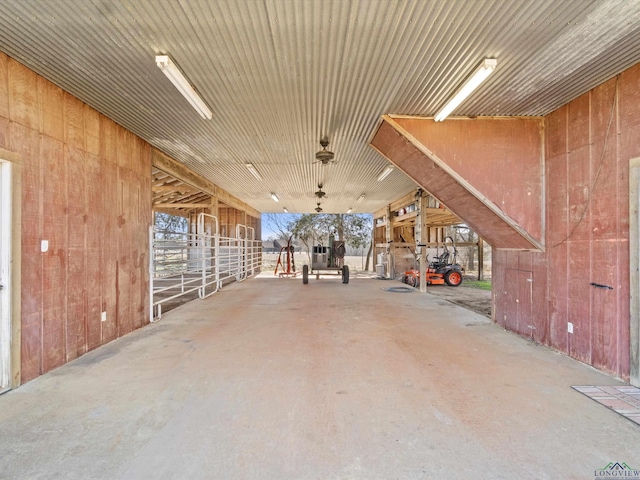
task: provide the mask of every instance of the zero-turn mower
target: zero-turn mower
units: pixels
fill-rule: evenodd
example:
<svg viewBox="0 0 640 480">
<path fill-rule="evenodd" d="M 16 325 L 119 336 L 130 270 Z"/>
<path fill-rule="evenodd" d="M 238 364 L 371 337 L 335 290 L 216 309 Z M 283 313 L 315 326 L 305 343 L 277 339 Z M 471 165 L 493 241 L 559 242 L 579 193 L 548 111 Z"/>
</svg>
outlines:
<svg viewBox="0 0 640 480">
<path fill-rule="evenodd" d="M 434 285 L 445 284 L 456 287 L 462 283 L 463 277 L 463 269 L 457 262 L 457 250 L 452 237 L 447 236 L 444 241 L 442 253 L 435 256 L 433 261 L 429 263 L 426 272 L 426 277 L 427 285 Z M 420 280 L 419 269 L 412 269 L 405 272 L 403 282 L 409 285 L 417 288 L 420 284 Z M 447 245 L 447 240 L 450 240 L 450 246 Z"/>
</svg>

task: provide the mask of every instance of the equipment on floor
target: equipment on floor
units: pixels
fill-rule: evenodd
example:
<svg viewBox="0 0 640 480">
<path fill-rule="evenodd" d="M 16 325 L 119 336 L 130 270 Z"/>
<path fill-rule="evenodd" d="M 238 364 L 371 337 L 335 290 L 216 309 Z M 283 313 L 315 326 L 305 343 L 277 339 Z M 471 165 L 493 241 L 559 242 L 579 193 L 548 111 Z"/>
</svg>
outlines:
<svg viewBox="0 0 640 480">
<path fill-rule="evenodd" d="M 307 265 L 303 265 L 303 284 L 308 284 L 309 274 L 315 274 L 318 280 L 321 274 L 328 274 L 341 275 L 343 284 L 349 284 L 349 269 L 347 265 L 344 265 L 344 258 L 346 251 L 345 242 L 340 240 L 335 240 L 333 234 L 329 238 L 329 246 L 317 245 L 312 247 L 312 257 L 311 268 Z"/>
<path fill-rule="evenodd" d="M 295 247 L 291 244 L 292 238 L 290 237 L 287 241 L 287 246 L 281 247 L 274 272 L 274 276 L 278 274 L 278 270 L 279 266 L 282 270 L 279 274 L 280 277 L 293 277 L 297 276 L 298 272 L 296 272 L 294 257 L 294 251 Z M 286 270 L 284 266 L 286 262 Z M 284 261 L 282 260 L 284 255 Z"/>
<path fill-rule="evenodd" d="M 453 237 L 447 236 L 444 241 L 442 254 L 437 253 L 433 261 L 429 263 L 426 272 L 426 277 L 427 285 L 438 285 L 445 284 L 456 287 L 462 283 L 463 277 L 463 269 L 457 262 L 457 251 Z M 420 283 L 419 268 L 409 270 L 404 273 L 403 282 L 417 288 Z M 446 244 L 449 240 L 450 245 Z"/>
</svg>

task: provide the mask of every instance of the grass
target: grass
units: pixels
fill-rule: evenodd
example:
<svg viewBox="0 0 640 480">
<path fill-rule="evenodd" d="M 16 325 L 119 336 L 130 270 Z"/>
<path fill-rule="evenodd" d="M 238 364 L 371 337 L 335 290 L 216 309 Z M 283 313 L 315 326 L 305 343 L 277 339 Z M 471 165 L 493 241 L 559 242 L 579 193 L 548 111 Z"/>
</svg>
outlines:
<svg viewBox="0 0 640 480">
<path fill-rule="evenodd" d="M 486 290 L 490 291 L 491 289 L 491 280 L 469 280 L 465 279 L 463 283 L 463 285 L 468 287 L 481 289 L 482 290 Z"/>
</svg>

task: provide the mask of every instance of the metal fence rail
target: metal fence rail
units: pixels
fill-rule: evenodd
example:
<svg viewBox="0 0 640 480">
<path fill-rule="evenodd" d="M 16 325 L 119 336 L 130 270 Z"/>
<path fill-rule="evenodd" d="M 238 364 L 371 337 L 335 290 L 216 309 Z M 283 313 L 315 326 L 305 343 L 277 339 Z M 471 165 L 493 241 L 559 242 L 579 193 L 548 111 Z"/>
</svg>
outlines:
<svg viewBox="0 0 640 480">
<path fill-rule="evenodd" d="M 214 216 L 206 214 L 199 214 L 195 233 L 186 233 L 163 231 L 151 226 L 149 235 L 150 257 L 150 321 L 158 321 L 161 317 L 163 304 L 189 294 L 203 299 L 219 291 L 224 284 L 234 281 L 240 282 L 259 273 L 262 260 L 262 242 L 255 239 L 255 232 L 253 228 L 242 225 L 236 226 L 236 238 L 220 236 L 218 219 Z"/>
</svg>

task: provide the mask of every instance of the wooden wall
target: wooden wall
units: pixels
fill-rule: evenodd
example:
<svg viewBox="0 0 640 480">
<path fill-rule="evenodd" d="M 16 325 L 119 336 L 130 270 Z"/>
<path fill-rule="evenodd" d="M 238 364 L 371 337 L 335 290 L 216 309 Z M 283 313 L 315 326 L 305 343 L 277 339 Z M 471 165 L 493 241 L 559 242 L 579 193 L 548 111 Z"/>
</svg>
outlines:
<svg viewBox="0 0 640 480">
<path fill-rule="evenodd" d="M 640 64 L 562 107 L 545 118 L 546 174 L 546 253 L 535 253 L 495 250 L 493 261 L 493 274 L 496 321 L 508 328 L 559 350 L 581 361 L 625 379 L 629 379 L 629 180 L 629 160 L 640 155 Z M 568 322 L 573 323 L 573 333 L 568 333 Z M 597 288 L 590 283 L 602 285 L 610 288 Z"/>
<path fill-rule="evenodd" d="M 0 53 L 0 148 L 17 153 L 22 161 L 22 313 L 21 378 L 25 382 L 143 325 L 148 321 L 148 227 L 151 220 L 150 145 L 15 61 Z M 48 240 L 48 251 L 41 252 L 41 240 Z M 102 321 L 102 312 L 106 312 L 106 321 Z"/>
</svg>

